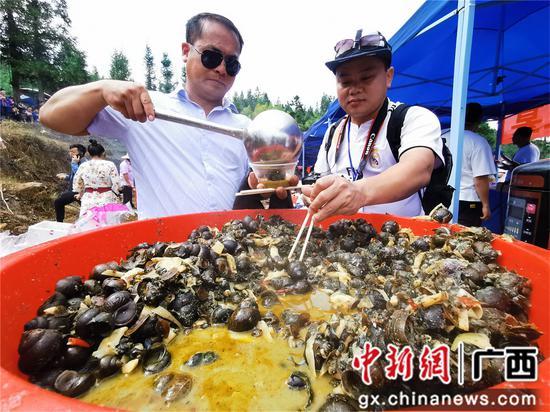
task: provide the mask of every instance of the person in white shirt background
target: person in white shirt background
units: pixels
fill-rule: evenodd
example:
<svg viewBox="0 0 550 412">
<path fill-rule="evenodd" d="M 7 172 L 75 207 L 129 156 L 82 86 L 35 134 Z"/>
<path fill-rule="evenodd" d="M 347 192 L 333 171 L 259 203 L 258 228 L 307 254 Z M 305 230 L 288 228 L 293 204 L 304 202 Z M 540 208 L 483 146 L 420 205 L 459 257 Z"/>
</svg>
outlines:
<svg viewBox="0 0 550 412">
<path fill-rule="evenodd" d="M 477 103 L 469 103 L 466 109 L 462 167 L 459 200 L 459 210 L 458 223 L 467 226 L 481 226 L 482 221 L 489 219 L 491 215 L 489 199 L 489 186 L 491 178 L 496 174 L 496 168 L 491 147 L 486 139 L 476 132 L 483 119 L 483 110 L 481 105 Z"/>
<path fill-rule="evenodd" d="M 512 141 L 518 148 L 512 159 L 517 165 L 529 163 L 537 161 L 540 159 L 540 151 L 538 147 L 531 143 L 532 128 L 524 126 L 516 129 L 512 137 Z M 506 182 L 510 181 L 512 173 L 512 170 L 508 170 L 506 177 Z"/>
<path fill-rule="evenodd" d="M 133 194 L 135 190 L 135 186 L 132 169 L 131 161 L 129 156 L 130 155 L 126 154 L 121 157 L 121 162 L 119 166 L 120 176 L 121 181 L 122 185 L 121 193 L 123 197 L 123 204 L 131 203 L 132 208 L 135 208 L 133 201 Z"/>
<path fill-rule="evenodd" d="M 518 151 L 514 155 L 512 160 L 518 163 L 523 164 L 538 161 L 540 158 L 540 151 L 538 147 L 530 142 L 532 131 L 531 127 L 520 127 L 514 132 L 512 140 L 514 144 L 518 147 Z"/>
</svg>

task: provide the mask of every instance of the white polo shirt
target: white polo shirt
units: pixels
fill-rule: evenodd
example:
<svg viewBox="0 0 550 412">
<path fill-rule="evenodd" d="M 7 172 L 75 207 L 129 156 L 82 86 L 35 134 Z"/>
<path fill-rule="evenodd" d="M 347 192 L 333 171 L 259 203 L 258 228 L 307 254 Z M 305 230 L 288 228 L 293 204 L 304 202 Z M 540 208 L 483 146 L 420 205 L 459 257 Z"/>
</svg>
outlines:
<svg viewBox="0 0 550 412">
<path fill-rule="evenodd" d="M 520 164 L 524 164 L 538 161 L 540 158 L 540 151 L 538 147 L 532 143 L 530 143 L 522 147 L 517 150 L 512 159 L 514 161 Z M 510 180 L 512 175 L 512 170 L 508 170 L 505 180 L 507 182 L 511 181 Z"/>
<path fill-rule="evenodd" d="M 322 175 L 339 174 L 352 179 L 350 172 L 350 158 L 355 170 L 359 167 L 365 144 L 373 119 L 359 126 L 350 122 L 349 136 L 351 141 L 349 147 L 347 141 L 347 127 L 344 133 L 344 137 L 340 145 L 338 159 L 335 159 L 336 149 L 336 144 L 331 144 L 328 154 L 328 159 L 324 148 L 331 128 L 327 130 L 320 148 L 314 170 Z M 442 162 L 435 165 L 443 164 L 441 132 L 439 120 L 430 110 L 417 106 L 411 106 L 408 110 L 405 117 L 402 130 L 399 156 L 409 149 L 416 147 L 426 147 L 431 149 Z M 363 177 L 376 176 L 397 163 L 386 138 L 388 123 L 390 116 L 387 115 L 379 131 L 371 154 L 363 171 Z M 363 207 L 359 212 L 372 213 L 388 213 L 403 216 L 415 216 L 424 214 L 419 195 L 415 193 L 409 197 L 396 202 Z M 391 101 L 387 107 L 391 107 Z"/>
<path fill-rule="evenodd" d="M 87 129 L 90 134 L 119 139 L 126 146 L 131 159 L 138 197 L 138 210 L 140 219 L 199 212 L 231 209 L 234 201 L 235 194 L 248 171 L 248 160 L 245 148 L 240 140 L 224 135 L 158 119 L 141 123 L 126 119 L 122 114 L 109 107 L 98 113 Z M 184 90 L 180 89 L 170 94 L 155 92 L 150 93 L 155 108 L 182 114 L 234 127 L 242 128 L 247 127 L 250 121 L 247 117 L 236 113 L 236 109 L 228 100 L 224 99 L 223 105 L 215 108 L 206 116 L 202 108 L 190 100 Z"/>
<path fill-rule="evenodd" d="M 485 138 L 474 132 L 465 129 L 464 134 L 463 147 L 462 166 L 459 198 L 461 201 L 476 202 L 481 202 L 475 189 L 474 182 L 474 177 L 487 176 L 496 174 L 496 168 L 491 147 Z M 450 134 L 447 131 L 446 135 Z"/>
<path fill-rule="evenodd" d="M 120 179 L 122 183 L 123 186 L 128 186 L 128 181 L 124 178 L 124 174 L 127 174 L 129 182 L 130 182 L 129 187 L 134 187 L 134 180 L 131 163 L 128 159 L 124 159 L 119 165 L 120 175 Z"/>
<path fill-rule="evenodd" d="M 535 145 L 530 143 L 522 147 L 515 153 L 513 157 L 513 161 L 523 164 L 528 163 L 535 162 L 540 159 L 540 152 L 539 148 Z"/>
</svg>

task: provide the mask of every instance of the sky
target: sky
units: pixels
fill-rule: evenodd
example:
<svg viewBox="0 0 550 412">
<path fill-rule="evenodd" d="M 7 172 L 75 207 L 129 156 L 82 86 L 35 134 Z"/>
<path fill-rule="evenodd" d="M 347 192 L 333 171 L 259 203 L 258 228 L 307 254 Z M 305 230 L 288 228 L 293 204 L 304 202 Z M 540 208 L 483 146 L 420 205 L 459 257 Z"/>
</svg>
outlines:
<svg viewBox="0 0 550 412">
<path fill-rule="evenodd" d="M 208 11 L 224 15 L 233 21 L 244 38 L 244 47 L 240 59 L 243 68 L 239 74 L 229 95 L 257 87 L 268 94 L 272 101 L 286 102 L 297 94 L 306 105 L 314 106 L 319 102 L 323 93 L 335 96 L 334 75 L 323 64 L 334 57 L 333 46 L 341 39 L 354 37 L 356 30 L 361 28 L 365 31 L 378 30 L 389 39 L 422 4 L 424 0 L 364 0 L 360 1 L 342 0 L 338 1 L 282 0 L 273 1 L 217 0 L 187 1 L 183 0 L 157 0 L 153 1 L 133 0 L 67 0 L 69 15 L 72 21 L 71 32 L 77 39 L 80 48 L 86 52 L 89 68 L 96 66 L 100 75 L 108 76 L 111 58 L 115 49 L 122 50 L 129 59 L 133 80 L 144 83 L 144 55 L 146 43 L 150 46 L 154 55 L 156 68 L 158 73 L 163 52 L 168 53 L 175 69 L 175 78 L 180 79 L 182 65 L 181 45 L 185 37 L 185 22 L 196 13 Z"/>
</svg>

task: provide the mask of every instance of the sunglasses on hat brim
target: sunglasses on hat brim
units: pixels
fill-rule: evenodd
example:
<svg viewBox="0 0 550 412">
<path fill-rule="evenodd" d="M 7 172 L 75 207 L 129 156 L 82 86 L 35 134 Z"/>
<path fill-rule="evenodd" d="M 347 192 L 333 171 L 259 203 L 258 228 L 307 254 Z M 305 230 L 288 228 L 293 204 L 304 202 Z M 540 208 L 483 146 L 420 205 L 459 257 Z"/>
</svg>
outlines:
<svg viewBox="0 0 550 412">
<path fill-rule="evenodd" d="M 375 49 L 377 48 L 390 47 L 385 39 L 381 34 L 377 33 L 378 34 L 370 34 L 363 36 L 356 40 L 350 39 L 344 39 L 339 41 L 334 47 L 336 54 L 335 59 L 341 56 L 345 53 L 355 48 L 358 49 L 368 49 L 370 48 Z"/>
</svg>

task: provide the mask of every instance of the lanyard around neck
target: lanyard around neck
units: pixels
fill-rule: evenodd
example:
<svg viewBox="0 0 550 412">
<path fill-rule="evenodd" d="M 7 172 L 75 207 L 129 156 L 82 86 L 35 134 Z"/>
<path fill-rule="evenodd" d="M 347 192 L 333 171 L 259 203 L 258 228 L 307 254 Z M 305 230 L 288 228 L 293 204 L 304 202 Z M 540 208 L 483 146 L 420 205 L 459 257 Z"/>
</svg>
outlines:
<svg viewBox="0 0 550 412">
<path fill-rule="evenodd" d="M 349 137 L 351 125 L 351 116 L 347 116 L 346 123 L 342 129 L 335 149 L 335 162 L 337 162 L 340 146 L 347 126 L 348 157 L 349 156 L 350 165 L 353 175 L 353 180 L 357 180 L 363 178 L 363 171 L 374 147 L 374 144 L 379 131 L 386 116 L 388 107 L 388 99 L 386 98 L 382 106 L 378 112 L 374 121 L 369 131 L 362 154 L 361 160 L 358 168 L 356 170 L 353 166 L 350 149 L 350 137 Z"/>
<path fill-rule="evenodd" d="M 348 157 L 352 174 L 353 181 L 356 181 L 358 178 L 359 172 L 360 171 L 355 169 L 352 158 L 351 153 L 350 133 L 351 127 L 351 121 L 349 121 L 347 127 L 347 137 L 348 153 Z"/>
</svg>

